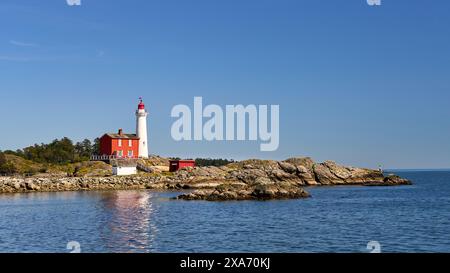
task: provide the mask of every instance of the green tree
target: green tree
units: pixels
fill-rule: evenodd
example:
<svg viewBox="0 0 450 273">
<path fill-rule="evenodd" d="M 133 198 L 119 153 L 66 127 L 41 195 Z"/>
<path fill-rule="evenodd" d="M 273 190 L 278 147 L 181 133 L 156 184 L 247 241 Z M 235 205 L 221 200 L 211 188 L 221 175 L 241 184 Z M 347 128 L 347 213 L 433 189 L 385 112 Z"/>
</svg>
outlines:
<svg viewBox="0 0 450 273">
<path fill-rule="evenodd" d="M 100 155 L 100 138 L 96 138 L 94 141 L 94 142 L 92 146 L 92 154 L 95 155 Z"/>
<path fill-rule="evenodd" d="M 90 140 L 86 139 L 81 142 L 76 143 L 75 148 L 75 157 L 76 161 L 82 161 L 89 160 L 93 153 L 93 146 Z"/>
<path fill-rule="evenodd" d="M 93 146 L 92 142 L 88 139 L 84 139 L 82 143 L 83 149 L 84 149 L 84 153 L 83 155 L 87 157 L 90 157 L 93 153 Z"/>
<path fill-rule="evenodd" d="M 64 164 L 90 160 L 89 159 L 94 154 L 99 154 L 100 142 L 99 138 L 95 139 L 93 144 L 89 139 L 84 139 L 84 140 L 73 145 L 73 141 L 66 137 L 59 139 L 54 139 L 51 143 L 47 144 L 42 143 L 27 147 L 21 150 L 4 152 L 18 156 L 39 163 Z"/>
<path fill-rule="evenodd" d="M 74 162 L 75 156 L 75 147 L 72 142 L 69 138 L 65 137 L 60 140 L 56 139 L 49 144 L 44 144 L 31 146 L 23 149 L 24 158 L 37 162 L 42 163 L 47 163 L 64 164 Z"/>
</svg>

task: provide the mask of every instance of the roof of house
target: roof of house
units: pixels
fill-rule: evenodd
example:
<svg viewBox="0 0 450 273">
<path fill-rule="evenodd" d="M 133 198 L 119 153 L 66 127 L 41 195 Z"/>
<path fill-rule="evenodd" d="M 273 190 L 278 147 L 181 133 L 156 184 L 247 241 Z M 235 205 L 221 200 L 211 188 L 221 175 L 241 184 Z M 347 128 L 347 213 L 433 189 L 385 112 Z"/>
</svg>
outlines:
<svg viewBox="0 0 450 273">
<path fill-rule="evenodd" d="M 172 164 L 172 162 L 175 163 L 177 162 L 182 163 L 195 163 L 195 160 L 169 160 Z"/>
<path fill-rule="evenodd" d="M 121 134 L 121 135 L 117 133 L 109 133 L 105 134 L 105 136 L 109 136 L 110 138 L 117 139 L 132 139 L 139 140 L 139 136 L 138 138 L 136 134 Z"/>
</svg>

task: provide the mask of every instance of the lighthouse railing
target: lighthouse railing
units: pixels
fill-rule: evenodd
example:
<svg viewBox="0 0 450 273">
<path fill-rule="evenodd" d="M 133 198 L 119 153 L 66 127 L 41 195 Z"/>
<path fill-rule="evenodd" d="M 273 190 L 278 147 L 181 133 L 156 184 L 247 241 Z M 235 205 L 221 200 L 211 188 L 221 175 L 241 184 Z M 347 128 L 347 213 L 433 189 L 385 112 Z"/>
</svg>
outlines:
<svg viewBox="0 0 450 273">
<path fill-rule="evenodd" d="M 108 161 L 116 159 L 137 159 L 137 157 L 135 156 L 126 156 L 108 155 L 92 155 L 90 159 L 92 161 Z"/>
</svg>

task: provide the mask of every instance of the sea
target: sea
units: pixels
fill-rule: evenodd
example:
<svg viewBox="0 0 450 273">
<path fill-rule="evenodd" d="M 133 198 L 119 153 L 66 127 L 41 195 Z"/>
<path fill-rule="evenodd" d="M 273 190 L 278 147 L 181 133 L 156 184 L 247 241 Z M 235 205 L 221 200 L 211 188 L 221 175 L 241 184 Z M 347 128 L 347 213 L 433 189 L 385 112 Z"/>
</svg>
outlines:
<svg viewBox="0 0 450 273">
<path fill-rule="evenodd" d="M 381 187 L 343 186 L 306 188 L 313 196 L 307 199 L 264 201 L 237 201 L 217 202 L 172 200 L 181 192 L 135 191 L 118 191 L 0 194 L 0 252 L 67 253 L 72 252 L 95 253 L 147 253 L 195 252 L 200 253 L 272 253 L 365 253 L 373 251 L 387 253 L 423 253 L 450 252 L 450 171 L 415 170 L 397 171 L 396 174 L 412 180 L 413 186 Z"/>
</svg>

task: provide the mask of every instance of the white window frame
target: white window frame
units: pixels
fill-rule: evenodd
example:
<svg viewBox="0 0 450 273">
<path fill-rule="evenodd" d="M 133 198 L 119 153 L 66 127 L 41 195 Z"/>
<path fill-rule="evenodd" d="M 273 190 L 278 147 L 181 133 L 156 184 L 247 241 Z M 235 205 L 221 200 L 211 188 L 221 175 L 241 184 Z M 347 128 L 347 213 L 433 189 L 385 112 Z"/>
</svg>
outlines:
<svg viewBox="0 0 450 273">
<path fill-rule="evenodd" d="M 118 157 L 123 157 L 123 150 L 120 150 L 118 151 L 117 152 Z"/>
<path fill-rule="evenodd" d="M 133 145 L 133 141 L 131 139 L 127 142 L 129 142 L 129 147 L 132 147 Z"/>
<path fill-rule="evenodd" d="M 122 139 L 119 139 L 118 142 L 118 147 L 122 147 Z"/>
<path fill-rule="evenodd" d="M 128 157 L 131 157 L 129 158 L 133 157 L 133 153 L 134 154 L 132 150 L 129 150 L 128 153 Z"/>
</svg>

